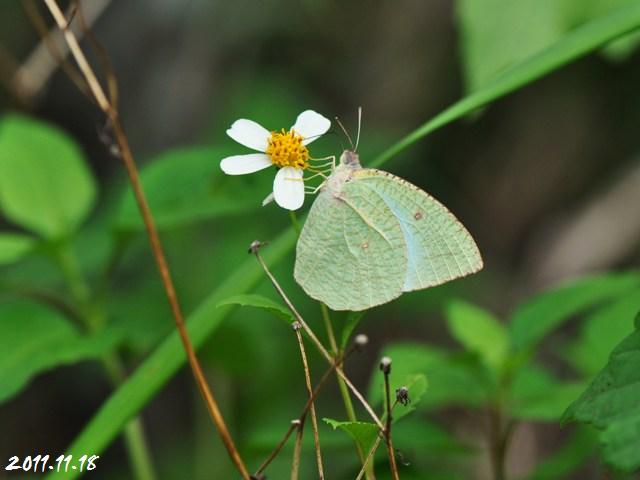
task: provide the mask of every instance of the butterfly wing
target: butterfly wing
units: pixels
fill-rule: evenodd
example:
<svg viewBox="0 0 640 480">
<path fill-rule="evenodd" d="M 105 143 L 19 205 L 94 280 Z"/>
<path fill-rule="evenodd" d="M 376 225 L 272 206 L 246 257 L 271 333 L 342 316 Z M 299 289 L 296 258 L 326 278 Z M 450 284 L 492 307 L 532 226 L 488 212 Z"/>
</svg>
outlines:
<svg viewBox="0 0 640 480">
<path fill-rule="evenodd" d="M 339 198 L 325 190 L 318 195 L 310 211 L 298 241 L 294 275 L 296 280 L 311 297 L 323 302 L 334 310 L 363 310 L 392 300 L 402 293 L 407 266 L 407 257 L 404 237 L 400 223 L 380 196 L 370 196 L 368 188 L 352 182 L 346 185 Z"/>
<path fill-rule="evenodd" d="M 362 169 L 354 173 L 354 182 L 370 190 L 370 194 L 381 197 L 400 223 L 406 243 L 408 259 L 403 291 L 417 290 L 444 283 L 453 279 L 465 276 L 478 271 L 482 268 L 483 262 L 474 240 L 462 224 L 440 203 L 418 187 L 400 178 L 386 172 L 374 169 Z"/>
</svg>

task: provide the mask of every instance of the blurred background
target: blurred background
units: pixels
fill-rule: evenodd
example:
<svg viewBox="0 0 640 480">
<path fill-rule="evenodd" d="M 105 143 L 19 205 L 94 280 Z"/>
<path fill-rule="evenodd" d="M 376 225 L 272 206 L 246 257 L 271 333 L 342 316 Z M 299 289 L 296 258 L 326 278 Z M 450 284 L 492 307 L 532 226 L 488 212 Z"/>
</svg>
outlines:
<svg viewBox="0 0 640 480">
<path fill-rule="evenodd" d="M 183 307 L 188 314 L 246 258 L 246 248 L 253 239 L 273 240 L 290 222 L 288 215 L 274 205 L 258 206 L 271 189 L 272 170 L 244 177 L 223 178 L 218 163 L 225 155 L 246 151 L 224 134 L 237 118 L 250 118 L 273 130 L 290 127 L 298 113 L 310 107 L 330 118 L 338 116 L 354 136 L 359 105 L 363 108 L 360 148 L 363 163 L 460 98 L 486 84 L 517 61 L 553 43 L 566 32 L 624 2 L 576 2 L 405 0 L 386 2 L 304 0 L 296 2 L 138 0 L 134 2 L 86 0 L 83 13 L 109 55 L 118 79 L 121 115 L 139 165 L 144 172 L 166 153 L 199 146 L 210 152 L 209 164 L 196 161 L 219 207 L 188 215 L 182 213 L 199 209 L 202 193 L 172 189 L 170 176 L 150 188 L 168 210 L 161 232 Z M 347 366 L 355 382 L 366 388 L 382 349 L 393 342 L 424 342 L 456 350 L 442 317 L 445 303 L 460 296 L 505 318 L 521 300 L 549 286 L 585 274 L 637 267 L 640 259 L 640 53 L 631 37 L 577 61 L 439 131 L 393 158 L 383 168 L 420 186 L 447 205 L 473 234 L 485 259 L 485 269 L 475 276 L 433 289 L 412 293 L 368 313 L 357 329 L 371 338 L 371 345 Z M 34 14 L 19 1 L 0 2 L 0 109 L 51 122 L 78 142 L 99 188 L 96 206 L 73 243 L 88 281 L 95 284 L 117 241 L 126 246 L 109 279 L 105 303 L 108 322 L 124 332 L 118 348 L 126 372 L 132 371 L 174 327 L 145 237 L 141 232 L 121 165 L 101 140 L 104 117 L 52 63 L 33 24 Z M 227 318 L 207 341 L 200 355 L 236 438 L 251 465 L 259 465 L 303 404 L 305 396 L 297 346 L 287 326 L 258 309 L 240 308 Z M 40 373 L 26 387 L 0 405 L 0 458 L 65 450 L 113 389 L 97 362 L 86 361 Z M 142 419 L 158 478 L 237 478 L 209 421 L 189 371 L 183 368 L 144 409 Z M 440 465 L 432 474 L 408 471 L 406 478 L 492 478 L 489 457 L 485 452 L 481 415 L 456 406 L 416 413 L 455 445 L 437 450 L 413 449 L 398 430 L 398 446 L 412 464 Z M 508 478 L 520 478 L 563 442 L 571 429 L 554 423 L 523 422 L 515 431 L 507 459 Z M 0 269 L 1 281 L 64 291 L 58 272 L 42 255 Z M 347 437 L 323 424 L 330 478 L 353 478 L 357 461 Z M 319 306 L 308 300 L 292 280 L 293 253 L 273 267 L 289 294 L 319 332 L 321 327 Z M 103 452 L 92 478 L 132 478 L 121 439 Z M 344 418 L 337 387 L 333 381 L 319 400 L 320 417 Z M 313 144 L 314 156 L 338 154 L 348 142 L 338 130 Z M 604 478 L 597 459 L 585 460 L 572 478 Z M 289 450 L 269 470 L 269 479 L 288 478 Z M 305 478 L 315 478 L 310 449 L 304 458 Z M 269 284 L 263 282 L 252 291 L 276 298 Z M 318 377 L 325 366 L 314 351 L 311 365 Z M 50 29 L 53 23 L 42 4 L 35 4 Z M 2 230 L 18 231 L 11 222 L 0 219 Z M 572 375 L 566 367 L 557 366 L 561 375 Z"/>
</svg>

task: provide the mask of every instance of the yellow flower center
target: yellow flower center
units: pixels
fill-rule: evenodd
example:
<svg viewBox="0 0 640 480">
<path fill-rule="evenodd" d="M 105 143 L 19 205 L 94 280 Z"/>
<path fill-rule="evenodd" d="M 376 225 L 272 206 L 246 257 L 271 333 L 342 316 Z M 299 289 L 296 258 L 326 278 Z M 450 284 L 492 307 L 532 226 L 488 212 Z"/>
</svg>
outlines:
<svg viewBox="0 0 640 480">
<path fill-rule="evenodd" d="M 287 133 L 283 128 L 280 132 L 272 132 L 268 142 L 266 153 L 270 158 L 274 165 L 281 167 L 291 167 L 304 169 L 308 167 L 309 154 L 308 150 L 302 143 L 304 139 L 292 129 Z"/>
</svg>

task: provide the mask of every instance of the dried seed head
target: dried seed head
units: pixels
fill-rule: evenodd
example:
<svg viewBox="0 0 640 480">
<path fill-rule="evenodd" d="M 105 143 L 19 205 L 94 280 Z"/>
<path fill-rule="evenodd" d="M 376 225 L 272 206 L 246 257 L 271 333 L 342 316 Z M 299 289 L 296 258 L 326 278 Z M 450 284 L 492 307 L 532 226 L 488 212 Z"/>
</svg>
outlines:
<svg viewBox="0 0 640 480">
<path fill-rule="evenodd" d="M 297 321 L 296 321 L 292 323 L 292 328 L 296 331 L 301 329 L 302 327 L 302 325 Z"/>
<path fill-rule="evenodd" d="M 408 388 L 404 386 L 402 386 L 396 390 L 396 400 L 401 404 L 406 407 L 410 402 Z"/>
<path fill-rule="evenodd" d="M 254 240 L 250 245 L 248 251 L 248 253 L 253 254 L 257 253 L 259 249 L 263 246 L 267 244 L 267 242 L 263 242 L 258 240 Z"/>
<path fill-rule="evenodd" d="M 354 340 L 354 343 L 358 349 L 364 348 L 367 345 L 369 341 L 368 336 L 364 334 L 357 334 Z"/>
<path fill-rule="evenodd" d="M 296 427 L 300 426 L 301 422 L 299 419 L 295 419 L 291 421 L 291 425 Z"/>
<path fill-rule="evenodd" d="M 391 365 L 392 361 L 390 357 L 385 356 L 381 359 L 380 364 L 380 370 L 385 374 L 389 374 L 391 370 Z"/>
</svg>

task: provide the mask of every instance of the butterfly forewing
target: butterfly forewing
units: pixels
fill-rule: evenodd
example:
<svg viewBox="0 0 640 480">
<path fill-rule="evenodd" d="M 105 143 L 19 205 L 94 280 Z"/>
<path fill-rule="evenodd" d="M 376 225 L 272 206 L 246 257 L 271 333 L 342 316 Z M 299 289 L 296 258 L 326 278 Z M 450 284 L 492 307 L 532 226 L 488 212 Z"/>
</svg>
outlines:
<svg viewBox="0 0 640 480">
<path fill-rule="evenodd" d="M 371 195 L 370 189 L 355 182 L 345 185 L 338 198 L 328 191 L 323 191 L 314 202 L 298 242 L 294 276 L 297 281 L 310 296 L 325 303 L 333 310 L 363 310 L 389 301 L 401 294 L 404 286 L 407 266 L 407 258 L 404 235 L 400 224 L 380 195 Z"/>
<path fill-rule="evenodd" d="M 380 196 L 393 213 L 394 217 L 400 222 L 406 245 L 408 260 L 403 290 L 408 291 L 421 289 L 440 284 L 475 272 L 481 269 L 483 264 L 478 248 L 470 234 L 451 212 L 436 200 L 425 192 L 407 181 L 383 171 L 372 169 L 362 169 L 354 172 L 353 183 L 361 186 Z"/>
</svg>

